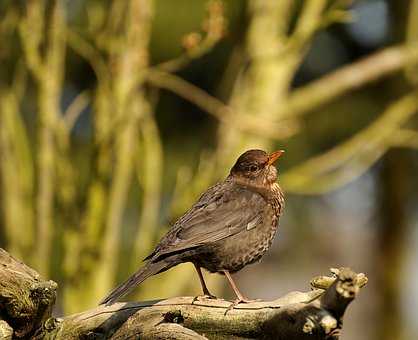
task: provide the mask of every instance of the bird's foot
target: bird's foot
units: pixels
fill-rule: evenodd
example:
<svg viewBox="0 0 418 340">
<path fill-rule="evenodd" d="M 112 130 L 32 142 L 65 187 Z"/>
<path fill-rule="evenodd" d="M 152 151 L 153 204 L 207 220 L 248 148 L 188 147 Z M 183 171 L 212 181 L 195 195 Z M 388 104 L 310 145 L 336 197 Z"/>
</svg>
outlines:
<svg viewBox="0 0 418 340">
<path fill-rule="evenodd" d="M 231 304 L 226 310 L 224 314 L 225 315 L 230 311 L 234 309 L 238 304 L 244 303 L 248 303 L 259 302 L 263 300 L 261 299 L 250 299 L 243 297 L 242 298 L 238 298 L 231 303 Z"/>
<path fill-rule="evenodd" d="M 193 304 L 197 301 L 205 299 L 217 299 L 217 297 L 209 293 L 206 293 L 206 294 L 195 296 L 192 301 L 192 305 Z"/>
</svg>

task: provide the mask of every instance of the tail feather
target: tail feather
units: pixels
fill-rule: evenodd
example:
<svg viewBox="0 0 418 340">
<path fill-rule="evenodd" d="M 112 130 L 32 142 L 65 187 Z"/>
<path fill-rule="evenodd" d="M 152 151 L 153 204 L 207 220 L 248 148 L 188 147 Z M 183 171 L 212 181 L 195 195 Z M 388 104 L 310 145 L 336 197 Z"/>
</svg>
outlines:
<svg viewBox="0 0 418 340">
<path fill-rule="evenodd" d="M 168 269 L 173 266 L 164 261 L 154 262 L 149 262 L 130 277 L 124 282 L 111 291 L 100 303 L 100 305 L 104 304 L 108 305 L 112 304 L 122 297 L 130 292 L 134 288 L 145 280 L 151 276 Z"/>
</svg>

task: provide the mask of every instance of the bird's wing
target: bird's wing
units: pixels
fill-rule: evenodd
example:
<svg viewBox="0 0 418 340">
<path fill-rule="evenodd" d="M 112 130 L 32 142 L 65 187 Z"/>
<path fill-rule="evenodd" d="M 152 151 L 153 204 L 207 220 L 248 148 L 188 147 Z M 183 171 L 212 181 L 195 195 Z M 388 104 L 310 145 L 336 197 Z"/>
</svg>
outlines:
<svg viewBox="0 0 418 340">
<path fill-rule="evenodd" d="M 207 244 L 212 243 L 245 230 L 249 230 L 255 227 L 262 222 L 263 212 L 266 202 L 260 194 L 238 186 L 230 187 L 226 190 L 220 190 L 222 185 L 218 185 L 209 189 L 189 211 L 179 219 L 173 227 L 161 241 L 154 254 L 158 257 Z"/>
</svg>

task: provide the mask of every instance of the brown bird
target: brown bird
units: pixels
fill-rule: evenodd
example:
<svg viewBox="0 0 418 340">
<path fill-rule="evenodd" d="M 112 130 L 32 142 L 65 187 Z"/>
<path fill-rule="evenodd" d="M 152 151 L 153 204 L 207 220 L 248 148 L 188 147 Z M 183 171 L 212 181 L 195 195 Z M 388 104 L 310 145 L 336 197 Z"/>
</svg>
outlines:
<svg viewBox="0 0 418 340">
<path fill-rule="evenodd" d="M 214 297 L 209 291 L 204 281 L 201 268 L 206 268 L 209 272 L 224 274 L 230 283 L 237 297 L 234 304 L 251 301 L 243 296 L 232 279 L 231 274 L 260 259 L 270 247 L 278 227 L 278 223 L 284 204 L 284 195 L 276 181 L 278 176 L 277 168 L 272 164 L 283 154 L 284 150 L 276 151 L 269 155 L 261 150 L 248 150 L 240 156 L 225 180 L 209 188 L 190 209 L 178 220 L 161 240 L 152 253 L 144 259 L 148 262 L 127 280 L 112 291 L 107 297 L 102 300 L 101 304 L 112 304 L 136 286 L 151 276 L 165 271 L 181 263 L 190 262 L 194 264 L 205 296 Z"/>
</svg>

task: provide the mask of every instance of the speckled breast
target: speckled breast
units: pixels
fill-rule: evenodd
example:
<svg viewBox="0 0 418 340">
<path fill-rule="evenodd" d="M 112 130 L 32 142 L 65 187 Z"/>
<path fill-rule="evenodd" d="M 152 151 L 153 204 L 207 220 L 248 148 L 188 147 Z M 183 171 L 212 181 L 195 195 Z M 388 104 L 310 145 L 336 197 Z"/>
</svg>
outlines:
<svg viewBox="0 0 418 340">
<path fill-rule="evenodd" d="M 275 236 L 278 227 L 279 211 L 271 204 L 267 204 L 263 214 L 262 223 L 249 230 L 246 229 L 241 232 L 227 238 L 219 241 L 214 244 L 211 250 L 211 254 L 201 254 L 204 256 L 199 256 L 201 266 L 212 272 L 218 272 L 224 270 L 232 272 L 238 271 L 247 265 L 257 261 L 265 254 L 270 247 Z"/>
</svg>

